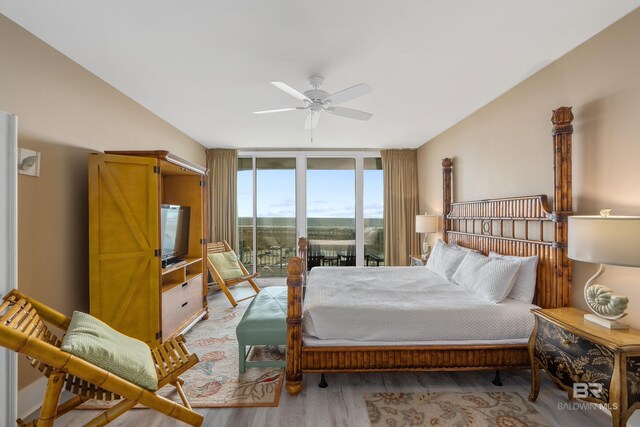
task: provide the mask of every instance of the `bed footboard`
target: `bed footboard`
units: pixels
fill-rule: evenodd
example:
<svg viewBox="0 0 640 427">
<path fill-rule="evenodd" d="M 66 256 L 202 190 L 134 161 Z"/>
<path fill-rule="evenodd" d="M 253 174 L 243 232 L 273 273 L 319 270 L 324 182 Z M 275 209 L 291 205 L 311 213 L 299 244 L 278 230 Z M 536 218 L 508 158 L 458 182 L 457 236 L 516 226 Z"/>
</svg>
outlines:
<svg viewBox="0 0 640 427">
<path fill-rule="evenodd" d="M 470 371 L 516 369 L 526 369 L 530 368 L 527 344 L 504 344 L 500 345 L 447 345 L 419 346 L 394 346 L 374 347 L 370 346 L 344 347 L 305 347 L 302 352 L 302 371 L 310 373 L 366 372 L 431 371 Z"/>
</svg>

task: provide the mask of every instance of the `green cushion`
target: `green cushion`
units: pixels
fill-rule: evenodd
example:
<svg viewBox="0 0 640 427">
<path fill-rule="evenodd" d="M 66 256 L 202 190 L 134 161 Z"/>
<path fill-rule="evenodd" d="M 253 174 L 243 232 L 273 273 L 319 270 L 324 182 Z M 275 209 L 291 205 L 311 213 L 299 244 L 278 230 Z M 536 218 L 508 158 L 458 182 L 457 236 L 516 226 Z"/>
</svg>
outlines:
<svg viewBox="0 0 640 427">
<path fill-rule="evenodd" d="M 155 366 L 149 347 L 143 342 L 120 333 L 101 321 L 87 314 L 75 311 L 72 317 L 69 328 L 63 342 L 61 349 L 137 385 L 153 391 L 157 390 L 158 384 Z"/>
<path fill-rule="evenodd" d="M 236 329 L 237 340 L 241 344 L 253 345 L 282 344 L 286 344 L 287 287 L 265 287 L 260 290 L 247 309 Z"/>
<path fill-rule="evenodd" d="M 224 281 L 240 277 L 244 275 L 244 273 L 239 266 L 236 254 L 232 251 L 225 251 L 227 252 L 208 254 L 208 257 Z"/>
</svg>

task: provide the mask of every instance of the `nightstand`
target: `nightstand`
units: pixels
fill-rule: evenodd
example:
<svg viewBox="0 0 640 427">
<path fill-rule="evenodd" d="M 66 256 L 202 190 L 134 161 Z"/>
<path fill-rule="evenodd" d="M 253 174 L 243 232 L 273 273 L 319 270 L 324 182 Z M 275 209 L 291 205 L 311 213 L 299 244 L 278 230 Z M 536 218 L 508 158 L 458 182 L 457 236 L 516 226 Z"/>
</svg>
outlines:
<svg viewBox="0 0 640 427">
<path fill-rule="evenodd" d="M 611 411 L 614 427 L 626 425 L 626 421 L 634 410 L 640 407 L 640 331 L 632 329 L 626 330 L 610 330 L 583 320 L 584 311 L 570 307 L 551 309 L 537 309 L 532 311 L 535 316 L 535 327 L 529 342 L 529 351 L 532 373 L 532 382 L 529 400 L 535 401 L 540 390 L 539 369 L 544 369 L 555 383 L 568 392 L 569 399 L 578 398 L 591 402 L 602 403 Z"/>
<path fill-rule="evenodd" d="M 410 266 L 425 266 L 427 262 L 426 258 L 424 261 L 421 256 L 422 255 L 411 255 L 409 256 L 410 260 Z"/>
</svg>

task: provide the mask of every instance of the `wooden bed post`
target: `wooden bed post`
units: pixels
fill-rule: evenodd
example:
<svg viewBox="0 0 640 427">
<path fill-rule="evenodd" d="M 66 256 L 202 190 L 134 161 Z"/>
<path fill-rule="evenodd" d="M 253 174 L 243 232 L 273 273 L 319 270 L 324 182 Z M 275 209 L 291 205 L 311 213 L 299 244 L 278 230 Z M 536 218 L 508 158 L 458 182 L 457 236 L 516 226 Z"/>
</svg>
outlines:
<svg viewBox="0 0 640 427">
<path fill-rule="evenodd" d="M 572 122 L 574 118 L 571 107 L 561 107 L 553 111 L 551 120 L 553 124 L 554 162 L 554 193 L 552 217 L 554 225 L 554 235 L 556 258 L 555 271 L 557 295 L 544 296 L 550 298 L 550 302 L 556 302 L 550 306 L 559 307 L 570 306 L 572 301 L 572 264 L 567 255 L 568 227 L 568 216 L 572 215 L 572 137 L 573 129 Z"/>
<path fill-rule="evenodd" d="M 301 363 L 302 359 L 301 355 L 302 347 L 302 300 L 304 264 L 303 258 L 297 257 L 292 257 L 289 261 L 287 269 L 288 273 L 287 281 L 288 291 L 287 328 L 286 383 L 286 390 L 291 395 L 296 395 L 302 390 L 302 374 Z"/>
<path fill-rule="evenodd" d="M 442 160 L 443 186 L 443 211 L 442 220 L 443 228 L 442 232 L 444 241 L 448 243 L 448 233 L 451 229 L 450 219 L 447 218 L 451 211 L 452 195 L 452 183 L 451 179 L 452 173 L 452 158 L 446 158 Z"/>
</svg>

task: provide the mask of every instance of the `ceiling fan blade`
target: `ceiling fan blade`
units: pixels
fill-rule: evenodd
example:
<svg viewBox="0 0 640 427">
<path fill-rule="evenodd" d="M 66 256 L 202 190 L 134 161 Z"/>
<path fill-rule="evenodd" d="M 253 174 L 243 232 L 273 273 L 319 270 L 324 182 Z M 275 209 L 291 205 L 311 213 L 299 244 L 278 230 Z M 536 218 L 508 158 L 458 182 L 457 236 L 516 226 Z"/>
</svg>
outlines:
<svg viewBox="0 0 640 427">
<path fill-rule="evenodd" d="M 325 99 L 330 101 L 334 105 L 354 99 L 372 92 L 372 88 L 363 83 L 344 89 L 328 96 Z"/>
<path fill-rule="evenodd" d="M 282 82 L 273 81 L 271 84 L 285 92 L 290 95 L 302 101 L 305 101 L 312 102 L 307 96 L 297 90 L 286 84 Z"/>
<path fill-rule="evenodd" d="M 305 123 L 305 129 L 310 129 L 314 128 L 318 125 L 320 114 L 318 113 L 313 113 L 313 112 L 308 115 L 306 120 Z"/>
<path fill-rule="evenodd" d="M 341 107 L 330 107 L 324 110 L 332 114 L 348 118 L 360 120 L 364 120 L 365 121 L 370 119 L 373 115 L 373 114 L 349 108 Z"/>
<path fill-rule="evenodd" d="M 303 110 L 307 108 L 305 107 L 286 107 L 284 108 L 275 109 L 256 111 L 252 113 L 257 114 L 265 114 L 282 112 L 298 110 Z"/>
</svg>

